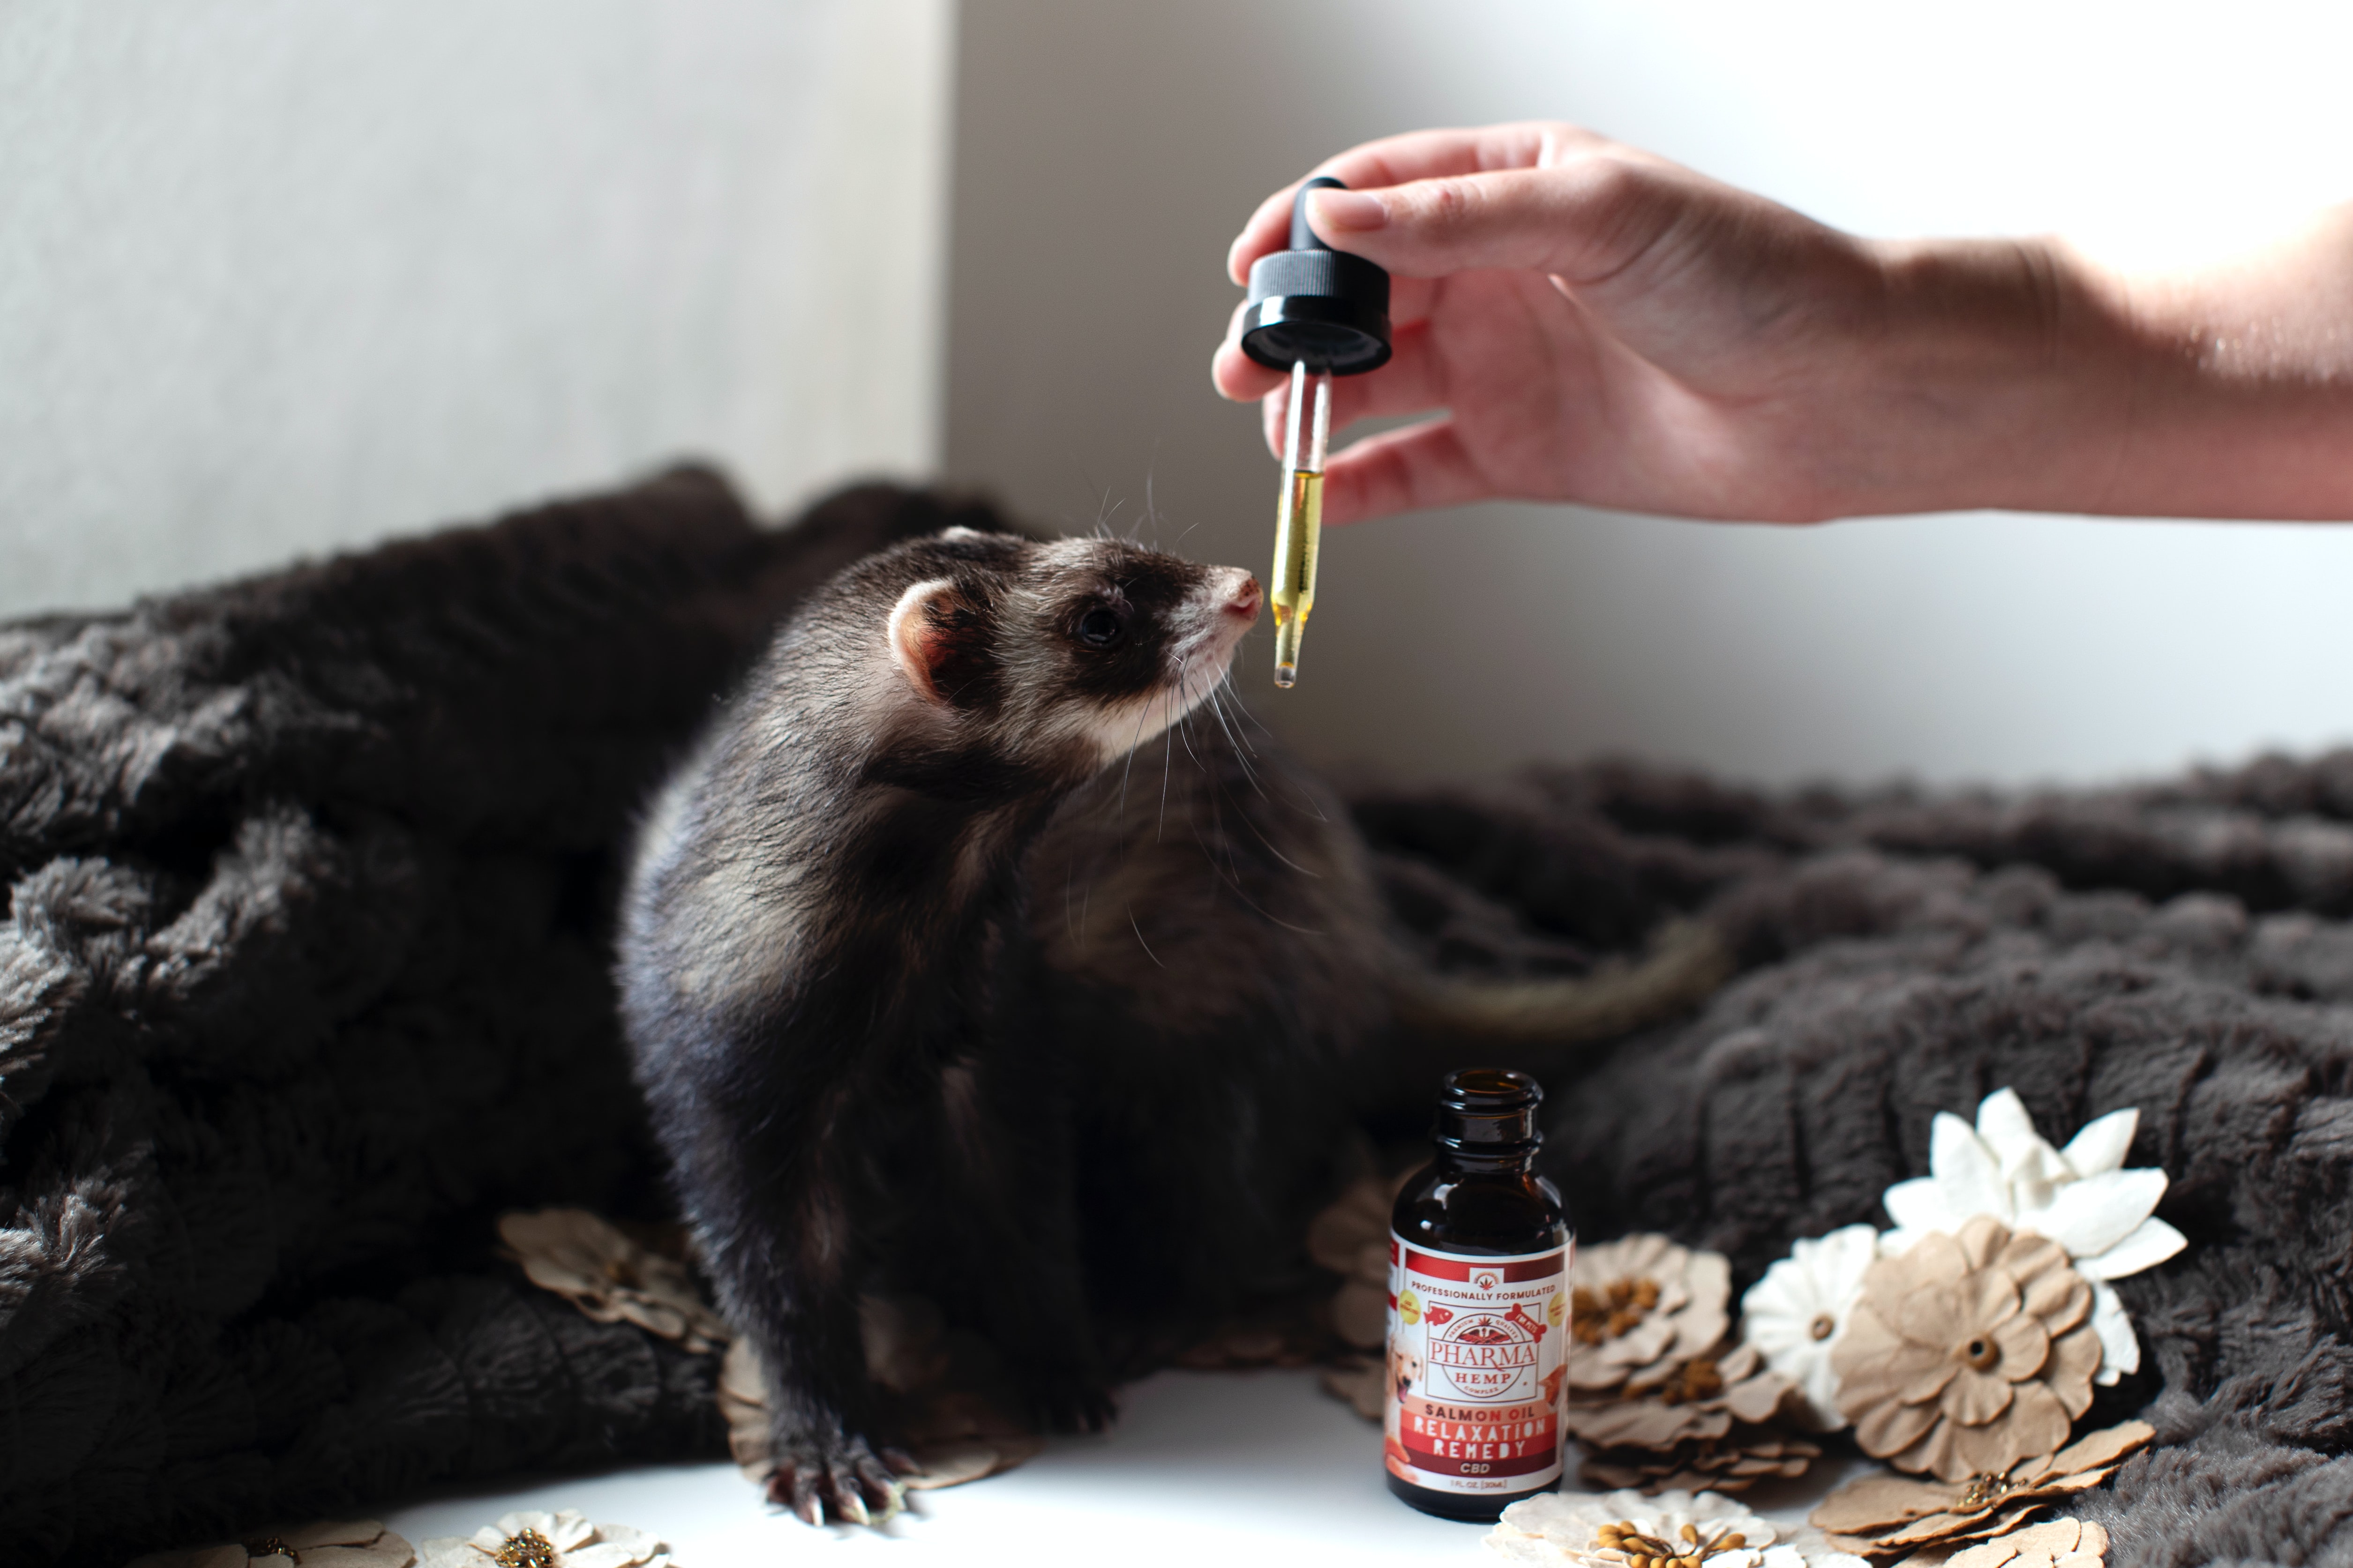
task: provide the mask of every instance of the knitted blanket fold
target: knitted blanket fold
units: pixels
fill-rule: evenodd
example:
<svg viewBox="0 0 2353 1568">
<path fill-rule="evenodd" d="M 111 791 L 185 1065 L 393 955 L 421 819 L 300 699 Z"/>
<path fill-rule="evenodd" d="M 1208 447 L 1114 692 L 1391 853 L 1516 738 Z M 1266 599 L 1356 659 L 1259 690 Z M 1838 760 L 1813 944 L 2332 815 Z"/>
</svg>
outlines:
<svg viewBox="0 0 2353 1568">
<path fill-rule="evenodd" d="M 0 627 L 0 1563 L 98 1563 L 400 1497 L 429 1482 L 724 1451 L 712 1364 L 622 1325 L 598 1325 L 499 1266 L 492 1220 L 501 1209 L 580 1202 L 625 1217 L 665 1208 L 611 1010 L 605 932 L 619 847 L 648 788 L 794 599 L 845 564 L 901 537 L 985 517 L 882 486 L 844 493 L 782 533 L 760 530 L 715 476 L 684 469 L 622 492 L 101 616 L 52 617 Z"/>
<path fill-rule="evenodd" d="M 686 469 L 628 490 L 110 614 L 0 626 L 0 1563 L 100 1563 L 506 1474 L 723 1454 L 712 1359 L 582 1315 L 500 1262 L 492 1222 L 500 1211 L 565 1203 L 649 1220 L 667 1212 L 611 1015 L 606 929 L 632 812 L 779 615 L 831 571 L 896 539 L 959 522 L 1002 527 L 984 507 L 879 486 L 844 492 L 781 532 L 759 529 L 718 479 Z M 1763 794 L 1632 766 L 1540 769 L 1482 790 L 1358 790 L 1353 802 L 1399 924 L 1442 968 L 1567 973 L 1637 948 L 1662 918 L 1697 913 L 1730 936 L 1744 972 L 1696 1016 L 1597 1053 L 1585 1075 L 1551 1084 L 1548 1159 L 1591 1239 L 1644 1227 L 1726 1251 L 1744 1287 L 1795 1237 L 1871 1219 L 1888 1184 L 1926 1171 L 1929 1119 L 2014 1085 L 2048 1136 L 2127 1104 L 2143 1112 L 2131 1162 L 2170 1173 L 2162 1215 L 2191 1238 L 2180 1257 L 2118 1285 L 2144 1345 L 2142 1371 L 2103 1394 L 2091 1420 L 2146 1415 L 2160 1442 L 2073 1510 L 2108 1525 L 2116 1564 L 2353 1560 L 2353 774 L 2348 752 L 2122 790 L 2028 795 Z"/>
</svg>

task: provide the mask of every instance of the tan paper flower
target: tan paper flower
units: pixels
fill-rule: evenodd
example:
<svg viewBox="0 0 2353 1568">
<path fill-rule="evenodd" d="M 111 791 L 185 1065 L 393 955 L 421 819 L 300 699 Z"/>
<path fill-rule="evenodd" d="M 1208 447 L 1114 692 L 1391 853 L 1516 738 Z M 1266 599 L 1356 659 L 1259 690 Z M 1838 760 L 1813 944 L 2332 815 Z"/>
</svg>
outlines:
<svg viewBox="0 0 2353 1568">
<path fill-rule="evenodd" d="M 266 1530 L 242 1542 L 147 1555 L 134 1561 L 127 1568 L 411 1568 L 417 1556 L 408 1542 L 376 1521 L 330 1521 Z"/>
<path fill-rule="evenodd" d="M 1622 1447 L 1594 1454 L 1584 1459 L 1581 1475 L 1586 1484 L 1633 1489 L 1651 1495 L 1674 1489 L 1736 1493 L 1761 1480 L 1800 1477 L 1822 1453 L 1818 1445 L 1777 1428 L 1736 1422 L 1723 1436 L 1688 1439 L 1662 1451 Z"/>
<path fill-rule="evenodd" d="M 1728 1330 L 1729 1266 L 1723 1255 L 1687 1249 L 1658 1235 L 1638 1235 L 1577 1250 L 1569 1271 L 1571 1336 L 1568 1383 L 1577 1389 L 1603 1390 L 1660 1384 L 1680 1364 L 1710 1352 Z"/>
<path fill-rule="evenodd" d="M 1311 1365 L 1333 1352 L 1332 1334 L 1318 1313 L 1321 1304 L 1308 1297 L 1281 1299 L 1224 1321 L 1214 1331 L 1176 1355 L 1175 1364 L 1192 1370 L 1222 1371 Z"/>
<path fill-rule="evenodd" d="M 2039 1523 L 1960 1551 L 1945 1560 L 1942 1568 L 2101 1568 L 2110 1542 L 2103 1527 L 2069 1517 Z"/>
<path fill-rule="evenodd" d="M 1850 1550 L 1881 1552 L 2001 1535 L 2051 1500 L 2100 1485 L 2124 1460 L 2153 1439 L 2154 1427 L 2137 1420 L 2090 1434 L 2054 1454 L 2024 1459 L 2005 1472 L 1957 1482 L 1928 1481 L 1878 1472 L 1859 1478 L 1833 1492 L 1811 1511 L 1810 1521 L 1848 1543 Z"/>
<path fill-rule="evenodd" d="M 1725 1343 L 1711 1353 L 1682 1363 L 1644 1388 L 1625 1387 L 1618 1397 L 1575 1389 L 1564 1413 L 1564 1426 L 1569 1434 L 1596 1448 L 1630 1447 L 1662 1451 L 1688 1439 L 1725 1436 L 1736 1420 L 1760 1424 L 1772 1420 L 1793 1384 L 1765 1365 L 1760 1351 L 1747 1343 Z"/>
<path fill-rule="evenodd" d="M 1009 1402 L 999 1388 L 994 1354 L 976 1336 L 948 1331 L 936 1307 L 918 1298 L 861 1299 L 861 1321 L 870 1374 L 886 1394 L 886 1415 L 904 1439 L 918 1469 L 897 1479 L 903 1489 L 935 1489 L 975 1480 L 1016 1467 L 1043 1449 L 1043 1442 L 1003 1412 Z M 750 1480 L 764 1487 L 773 1468 L 765 1378 L 751 1342 L 740 1338 L 730 1348 L 722 1366 L 718 1400 L 728 1427 L 731 1456 Z"/>
<path fill-rule="evenodd" d="M 1881 1258 L 1865 1274 L 1863 1292 L 1832 1357 L 1841 1412 L 1852 1420 L 1862 1450 L 1908 1471 L 1930 1471 L 1947 1482 L 2009 1471 L 2022 1459 L 2054 1452 L 2066 1443 L 2073 1419 L 2089 1407 L 2102 1342 L 2088 1322 L 2093 1293 L 2057 1244 L 2037 1235 L 2013 1234 L 1999 1221 L 1979 1215 L 1955 1235 L 1930 1234 L 1900 1257 Z"/>
<path fill-rule="evenodd" d="M 1326 1392 L 1350 1405 L 1366 1420 L 1377 1423 L 1383 1421 L 1386 1411 L 1387 1363 L 1382 1359 L 1352 1358 L 1323 1372 L 1320 1382 Z"/>
<path fill-rule="evenodd" d="M 583 1209 L 553 1209 L 535 1214 L 509 1214 L 499 1221 L 500 1236 L 533 1285 L 570 1299 L 586 1315 L 599 1322 L 630 1321 L 697 1354 L 718 1348 L 733 1338 L 730 1329 L 703 1301 L 686 1266 L 638 1245 L 607 1222 Z"/>
<path fill-rule="evenodd" d="M 512 1510 L 469 1537 L 429 1538 L 418 1546 L 418 1568 L 672 1568 L 667 1548 L 657 1537 L 628 1526 L 593 1524 L 575 1510 L 553 1513 L 538 1510 Z"/>
<path fill-rule="evenodd" d="M 1379 1349 L 1386 1340 L 1391 1215 L 1396 1194 L 1412 1172 L 1392 1178 L 1366 1176 L 1351 1184 L 1337 1201 L 1317 1215 L 1308 1229 L 1307 1247 L 1311 1258 L 1320 1267 L 1342 1277 L 1343 1283 L 1332 1301 L 1333 1326 L 1341 1340 L 1362 1350 Z"/>
<path fill-rule="evenodd" d="M 1179 1353 L 1175 1364 L 1195 1371 L 1238 1371 L 1272 1366 L 1288 1368 L 1309 1365 L 1328 1347 L 1313 1337 L 1288 1331 L 1278 1326 L 1243 1321 L 1225 1324 L 1218 1332 Z"/>
<path fill-rule="evenodd" d="M 1636 1488 L 1653 1493 L 1671 1488 L 1736 1491 L 1765 1477 L 1801 1475 L 1820 1451 L 1818 1447 L 1762 1425 L 1777 1417 L 1794 1385 L 1765 1364 L 1760 1351 L 1746 1342 L 1725 1342 L 1713 1352 L 1683 1363 L 1638 1394 L 1630 1386 L 1614 1395 L 1576 1390 L 1563 1411 L 1564 1428 L 1590 1450 L 1582 1471 L 1590 1484 Z"/>
</svg>

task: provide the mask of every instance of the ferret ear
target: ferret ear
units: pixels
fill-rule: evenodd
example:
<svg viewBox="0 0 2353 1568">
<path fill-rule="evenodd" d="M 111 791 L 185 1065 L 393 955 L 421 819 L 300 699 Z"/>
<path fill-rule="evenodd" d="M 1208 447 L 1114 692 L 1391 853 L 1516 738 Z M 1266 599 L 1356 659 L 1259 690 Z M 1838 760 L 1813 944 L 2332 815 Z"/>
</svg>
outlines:
<svg viewBox="0 0 2353 1568">
<path fill-rule="evenodd" d="M 915 583 L 902 593 L 888 619 L 888 637 L 893 659 L 911 688 L 929 703 L 946 705 L 951 694 L 948 678 L 978 629 L 976 612 L 951 580 L 942 578 Z"/>
</svg>

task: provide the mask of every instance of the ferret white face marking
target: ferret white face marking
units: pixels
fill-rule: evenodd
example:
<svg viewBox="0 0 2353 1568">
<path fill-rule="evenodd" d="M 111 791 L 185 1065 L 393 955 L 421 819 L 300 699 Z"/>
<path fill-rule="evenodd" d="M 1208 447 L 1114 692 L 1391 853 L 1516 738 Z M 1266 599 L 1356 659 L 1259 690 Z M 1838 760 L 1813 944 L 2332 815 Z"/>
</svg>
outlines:
<svg viewBox="0 0 2353 1568">
<path fill-rule="evenodd" d="M 1240 568 L 1203 566 L 1121 541 L 1079 539 L 1042 543 L 955 530 L 912 548 L 908 566 L 924 574 L 898 591 L 882 630 L 897 673 L 927 713 L 908 742 L 974 756 L 966 782 L 978 780 L 978 752 L 993 766 L 1067 778 L 1093 772 L 1186 718 L 1226 678 L 1238 643 L 1258 618 L 1262 595 L 1255 578 Z M 944 756 L 934 772 L 948 784 Z"/>
<path fill-rule="evenodd" d="M 1260 586 L 1249 572 L 1234 567 L 1211 567 L 1183 619 L 1187 630 L 1170 647 L 1165 685 L 1086 716 L 1082 731 L 1106 764 L 1144 742 L 1155 739 L 1201 704 L 1229 671 L 1236 647 L 1258 619 L 1261 599 Z"/>
</svg>

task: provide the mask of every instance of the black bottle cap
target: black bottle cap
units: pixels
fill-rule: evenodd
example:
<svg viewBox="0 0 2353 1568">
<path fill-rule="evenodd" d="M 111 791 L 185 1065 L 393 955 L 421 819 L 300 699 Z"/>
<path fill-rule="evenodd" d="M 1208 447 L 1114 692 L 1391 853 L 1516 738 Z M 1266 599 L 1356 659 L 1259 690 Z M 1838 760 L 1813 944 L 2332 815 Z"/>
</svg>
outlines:
<svg viewBox="0 0 2353 1568">
<path fill-rule="evenodd" d="M 1261 257 L 1250 268 L 1240 340 L 1242 351 L 1258 363 L 1284 372 L 1303 361 L 1311 371 L 1346 376 L 1374 370 L 1390 359 L 1389 278 L 1384 268 L 1357 256 L 1333 250 L 1313 233 L 1306 217 L 1306 195 L 1317 188 L 1346 189 L 1337 179 L 1323 175 L 1304 182 L 1293 200 L 1288 249 Z"/>
<path fill-rule="evenodd" d="M 1522 1071 L 1473 1067 L 1449 1073 L 1443 1081 L 1432 1138 L 1440 1148 L 1459 1153 L 1504 1156 L 1534 1151 L 1542 1142 L 1535 1113 L 1544 1093 L 1535 1079 Z"/>
</svg>

